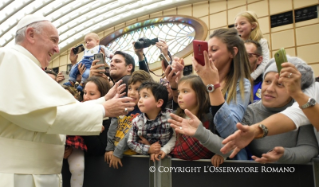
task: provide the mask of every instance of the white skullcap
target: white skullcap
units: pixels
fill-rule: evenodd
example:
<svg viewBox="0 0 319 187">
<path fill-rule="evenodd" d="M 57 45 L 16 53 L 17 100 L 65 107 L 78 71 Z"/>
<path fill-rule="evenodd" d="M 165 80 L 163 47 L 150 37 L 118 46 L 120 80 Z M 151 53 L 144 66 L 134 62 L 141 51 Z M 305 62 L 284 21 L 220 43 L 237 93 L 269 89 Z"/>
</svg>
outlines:
<svg viewBox="0 0 319 187">
<path fill-rule="evenodd" d="M 41 21 L 49 21 L 49 19 L 41 15 L 35 14 L 29 14 L 31 15 L 27 15 L 20 20 L 17 25 L 16 30 L 17 31 L 22 28 L 33 23 Z"/>
</svg>

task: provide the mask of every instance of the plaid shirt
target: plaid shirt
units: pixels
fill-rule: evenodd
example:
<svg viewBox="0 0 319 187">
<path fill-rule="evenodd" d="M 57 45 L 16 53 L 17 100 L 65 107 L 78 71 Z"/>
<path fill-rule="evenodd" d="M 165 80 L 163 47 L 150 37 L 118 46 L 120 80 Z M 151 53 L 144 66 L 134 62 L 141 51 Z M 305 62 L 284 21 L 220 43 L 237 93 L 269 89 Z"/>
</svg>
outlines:
<svg viewBox="0 0 319 187">
<path fill-rule="evenodd" d="M 170 139 L 172 135 L 173 131 L 170 125 L 171 124 L 166 121 L 170 118 L 169 114 L 173 111 L 170 109 L 166 109 L 165 113 L 161 111 L 158 115 L 155 120 L 148 120 L 144 113 L 141 114 L 135 118 L 132 122 L 132 129 L 130 132 L 128 139 L 128 144 L 129 148 L 138 153 L 146 155 L 149 151 L 150 145 L 146 145 L 138 142 L 140 140 L 139 136 L 141 136 L 145 138 L 152 144 L 158 141 L 161 145 L 162 146 L 166 144 Z"/>
<path fill-rule="evenodd" d="M 79 150 L 87 151 L 87 147 L 85 143 L 83 138 L 80 136 L 67 136 L 66 141 L 66 146 L 68 146 L 72 147 L 76 149 L 81 149 Z"/>
<path fill-rule="evenodd" d="M 170 155 L 175 158 L 178 158 L 186 160 L 191 160 L 206 159 L 210 159 L 214 154 L 206 148 L 195 138 L 188 136 L 175 133 L 177 134 L 177 138 L 174 149 L 171 151 Z M 206 127 L 205 128 L 209 129 L 209 121 L 206 121 L 202 124 Z"/>
</svg>

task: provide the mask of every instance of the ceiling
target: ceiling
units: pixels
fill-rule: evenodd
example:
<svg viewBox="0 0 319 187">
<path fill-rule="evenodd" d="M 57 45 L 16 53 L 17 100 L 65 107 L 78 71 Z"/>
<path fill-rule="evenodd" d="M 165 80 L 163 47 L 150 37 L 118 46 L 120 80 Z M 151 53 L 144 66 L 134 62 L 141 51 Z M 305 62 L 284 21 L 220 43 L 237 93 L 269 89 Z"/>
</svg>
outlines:
<svg viewBox="0 0 319 187">
<path fill-rule="evenodd" d="M 145 15 L 169 9 L 178 6 L 199 2 L 205 0 L 101 0 L 97 1 L 87 0 L 59 0 L 55 1 L 49 0 L 21 0 L 17 1 L 9 0 L 1 0 L 0 5 L 0 47 L 9 46 L 14 44 L 14 38 L 18 21 L 25 15 L 34 13 L 41 14 L 46 17 L 55 25 L 59 32 L 60 38 L 59 46 L 61 53 L 83 40 L 84 35 L 90 32 L 94 32 L 98 33 L 109 28 L 129 20 Z"/>
</svg>

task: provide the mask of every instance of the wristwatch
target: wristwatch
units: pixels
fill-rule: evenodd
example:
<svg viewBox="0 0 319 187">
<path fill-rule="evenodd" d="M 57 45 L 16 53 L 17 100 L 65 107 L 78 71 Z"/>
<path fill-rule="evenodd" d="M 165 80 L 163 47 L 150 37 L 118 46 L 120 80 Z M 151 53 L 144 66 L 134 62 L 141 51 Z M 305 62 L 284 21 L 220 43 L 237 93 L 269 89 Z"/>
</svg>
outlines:
<svg viewBox="0 0 319 187">
<path fill-rule="evenodd" d="M 265 125 L 261 124 L 258 125 L 258 126 L 262 131 L 263 132 L 262 136 L 256 137 L 258 138 L 262 138 L 268 135 L 268 129 Z"/>
<path fill-rule="evenodd" d="M 214 85 L 212 84 L 208 84 L 206 87 L 208 92 L 210 93 L 214 91 L 216 89 L 220 87 L 220 84 L 218 83 Z"/>
<path fill-rule="evenodd" d="M 316 104 L 316 100 L 313 98 L 309 98 L 307 103 L 299 107 L 302 109 L 304 109 L 314 106 Z"/>
</svg>

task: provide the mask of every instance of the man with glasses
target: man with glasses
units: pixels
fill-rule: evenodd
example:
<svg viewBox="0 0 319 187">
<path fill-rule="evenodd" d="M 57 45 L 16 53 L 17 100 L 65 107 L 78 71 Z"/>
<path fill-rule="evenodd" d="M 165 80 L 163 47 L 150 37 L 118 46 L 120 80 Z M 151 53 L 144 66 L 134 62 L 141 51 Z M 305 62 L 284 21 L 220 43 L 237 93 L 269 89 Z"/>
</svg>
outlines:
<svg viewBox="0 0 319 187">
<path fill-rule="evenodd" d="M 251 72 L 255 71 L 257 69 L 258 65 L 260 65 L 263 60 L 262 51 L 261 45 L 259 43 L 252 40 L 249 40 L 245 41 L 246 52 L 247 52 L 250 64 L 251 70 Z M 254 98 L 254 102 L 259 101 L 261 98 L 261 86 L 263 81 L 262 79 L 262 75 L 264 74 L 262 74 L 254 80 L 253 90 Z"/>
</svg>

